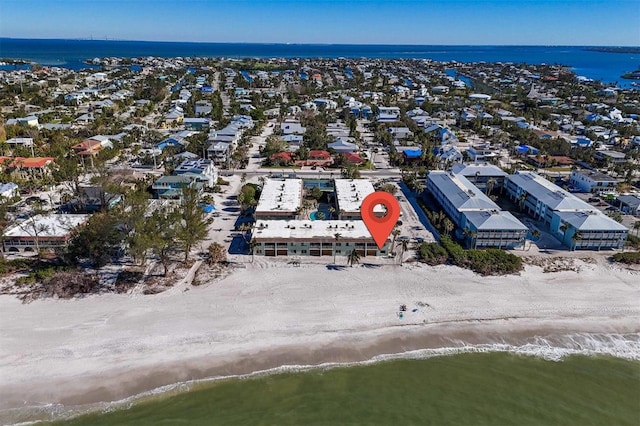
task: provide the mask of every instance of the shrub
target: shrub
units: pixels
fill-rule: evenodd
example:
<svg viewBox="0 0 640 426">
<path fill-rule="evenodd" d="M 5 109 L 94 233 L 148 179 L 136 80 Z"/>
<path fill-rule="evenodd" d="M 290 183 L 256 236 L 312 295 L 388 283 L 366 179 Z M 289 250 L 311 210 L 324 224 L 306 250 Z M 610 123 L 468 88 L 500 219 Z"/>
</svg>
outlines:
<svg viewBox="0 0 640 426">
<path fill-rule="evenodd" d="M 640 252 L 624 252 L 622 253 L 618 253 L 616 254 L 612 257 L 614 261 L 623 263 L 628 264 L 640 264 Z"/>
<path fill-rule="evenodd" d="M 521 258 L 513 254 L 500 249 L 490 249 L 480 250 L 476 249 L 468 250 L 463 249 L 460 245 L 453 241 L 448 235 L 443 235 L 441 239 L 439 248 L 435 248 L 436 244 L 431 244 L 423 243 L 420 248 L 420 255 L 427 263 L 432 264 L 444 263 L 443 257 L 447 255 L 450 261 L 457 266 L 469 269 L 482 275 L 501 275 L 514 273 L 519 271 L 523 268 L 523 263 Z"/>
<path fill-rule="evenodd" d="M 471 249 L 466 252 L 468 265 L 473 271 L 483 275 L 492 275 L 496 274 L 500 275 L 513 273 L 522 269 L 523 263 L 521 258 L 513 254 L 500 249 L 491 248 L 484 250 Z"/>
<path fill-rule="evenodd" d="M 0 275 L 9 274 L 13 273 L 13 272 L 25 270 L 30 268 L 34 262 L 33 260 L 29 259 L 17 259 L 7 260 L 4 258 L 0 258 Z"/>
<path fill-rule="evenodd" d="M 632 247 L 638 249 L 640 249 L 640 237 L 634 235 L 628 234 L 626 244 L 626 246 Z"/>
<path fill-rule="evenodd" d="M 464 249 L 460 245 L 456 243 L 447 235 L 443 235 L 440 242 L 443 247 L 447 252 L 453 263 L 460 266 L 464 266 L 466 259 L 466 253 Z"/>
<path fill-rule="evenodd" d="M 448 258 L 448 253 L 440 244 L 436 243 L 429 243 L 423 242 L 420 246 L 418 252 L 421 260 L 430 265 L 434 265 L 443 264 L 447 262 Z"/>
</svg>

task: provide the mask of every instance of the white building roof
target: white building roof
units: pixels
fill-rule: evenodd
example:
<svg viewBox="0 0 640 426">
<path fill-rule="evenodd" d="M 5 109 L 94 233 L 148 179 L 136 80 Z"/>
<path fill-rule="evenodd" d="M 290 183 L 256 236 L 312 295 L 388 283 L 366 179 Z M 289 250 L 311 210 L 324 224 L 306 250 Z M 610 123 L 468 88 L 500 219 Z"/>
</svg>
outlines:
<svg viewBox="0 0 640 426">
<path fill-rule="evenodd" d="M 427 178 L 431 180 L 458 211 L 467 211 L 500 210 L 500 208 L 479 189 L 463 176 L 443 171 L 430 171 Z"/>
<path fill-rule="evenodd" d="M 465 215 L 468 221 L 474 225 L 479 231 L 486 230 L 508 230 L 512 231 L 517 230 L 522 231 L 526 231 L 528 228 L 509 212 L 493 210 L 491 211 L 477 211 L 465 212 Z"/>
<path fill-rule="evenodd" d="M 598 211 L 581 211 L 579 212 L 559 212 L 558 215 L 562 220 L 580 231 L 623 231 L 628 230 L 625 226 Z"/>
<path fill-rule="evenodd" d="M 506 177 L 507 173 L 500 168 L 492 164 L 484 164 L 480 163 L 474 164 L 465 164 L 460 163 L 452 165 L 451 170 L 455 174 L 460 174 L 466 177 L 474 176 L 491 177 Z"/>
<path fill-rule="evenodd" d="M 341 239 L 365 239 L 372 240 L 371 235 L 363 221 L 357 220 L 342 221 L 338 220 L 257 220 L 254 227 L 253 233 L 253 237 L 259 240 L 272 239 L 303 239 L 307 240 L 316 238 L 321 239 L 335 239 L 335 234 L 339 233 Z"/>
<path fill-rule="evenodd" d="M 262 190 L 258 204 L 256 208 L 256 212 L 295 212 L 301 205 L 303 182 L 301 179 L 287 179 L 283 180 L 266 180 Z"/>
<path fill-rule="evenodd" d="M 551 209 L 557 211 L 591 211 L 595 209 L 589 204 L 583 201 L 544 178 L 532 172 L 519 172 L 508 177 L 508 179 Z"/>
<path fill-rule="evenodd" d="M 33 138 L 27 138 L 13 137 L 15 138 L 7 139 L 5 142 L 8 144 L 18 145 L 31 146 L 33 145 Z"/>
<path fill-rule="evenodd" d="M 12 237 L 16 238 L 23 237 L 55 237 L 63 237 L 69 234 L 75 228 L 88 220 L 89 215 L 79 214 L 53 214 L 45 216 L 38 215 L 28 219 L 12 227 L 5 231 L 4 237 Z"/>
<path fill-rule="evenodd" d="M 370 181 L 366 179 L 335 179 L 335 186 L 337 202 L 339 209 L 343 212 L 353 213 L 354 212 L 360 212 L 362 202 L 366 196 L 376 191 Z M 375 212 L 384 212 L 384 208 L 379 205 L 373 208 Z"/>
</svg>

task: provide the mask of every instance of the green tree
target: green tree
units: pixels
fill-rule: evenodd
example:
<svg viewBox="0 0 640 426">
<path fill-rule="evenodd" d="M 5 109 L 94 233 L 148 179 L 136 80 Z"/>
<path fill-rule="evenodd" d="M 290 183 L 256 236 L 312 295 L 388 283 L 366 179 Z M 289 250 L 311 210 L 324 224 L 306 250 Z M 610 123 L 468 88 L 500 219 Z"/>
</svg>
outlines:
<svg viewBox="0 0 640 426">
<path fill-rule="evenodd" d="M 178 235 L 176 224 L 181 220 L 180 212 L 174 208 L 164 207 L 154 211 L 148 219 L 143 222 L 142 228 L 137 232 L 141 237 L 143 243 L 143 247 L 147 247 L 158 259 L 163 267 L 163 276 L 166 277 L 171 259 L 178 249 L 176 242 Z"/>
<path fill-rule="evenodd" d="M 180 219 L 177 224 L 176 234 L 177 240 L 181 245 L 185 253 L 184 262 L 188 261 L 190 251 L 194 245 L 206 238 L 211 220 L 207 219 L 204 209 L 200 206 L 198 189 L 186 187 L 182 191 L 183 196 L 180 203 L 179 212 Z"/>
<path fill-rule="evenodd" d="M 573 234 L 571 238 L 572 242 L 572 250 L 575 250 L 577 243 L 582 239 L 582 235 L 581 231 L 578 230 Z"/>
<path fill-rule="evenodd" d="M 492 177 L 488 179 L 486 185 L 486 195 L 490 195 L 497 182 L 495 178 Z"/>
<path fill-rule="evenodd" d="M 246 184 L 241 187 L 241 189 L 237 199 L 243 211 L 245 211 L 248 209 L 257 205 L 257 199 L 256 195 L 257 191 L 256 192 L 257 185 L 253 184 Z"/>
<path fill-rule="evenodd" d="M 361 262 L 360 261 L 360 256 L 356 249 L 354 249 L 349 253 L 348 258 L 348 265 L 349 263 L 350 267 L 353 267 L 353 264 Z"/>
<path fill-rule="evenodd" d="M 119 226 L 120 224 L 116 216 L 108 213 L 98 213 L 90 217 L 85 225 L 75 229 L 67 249 L 67 254 L 70 260 L 74 263 L 81 259 L 88 259 L 96 268 L 105 265 L 116 252 L 124 239 L 124 235 Z"/>
<path fill-rule="evenodd" d="M 403 264 L 403 260 L 404 254 L 408 249 L 409 241 L 405 239 L 399 243 L 400 250 L 401 248 L 400 255 L 400 265 L 402 265 Z"/>
<path fill-rule="evenodd" d="M 568 224 L 563 222 L 561 226 L 559 228 L 563 235 L 562 240 L 564 242 L 567 230 L 569 229 L 569 225 Z"/>
<path fill-rule="evenodd" d="M 334 254 L 333 264 L 335 265 L 336 263 L 336 259 L 337 245 L 340 240 L 342 236 L 342 234 L 340 233 L 335 233 L 334 236 L 334 241 L 335 241 L 333 250 Z"/>
<path fill-rule="evenodd" d="M 310 194 L 310 196 L 316 200 L 318 200 L 322 197 L 323 193 L 323 191 L 318 187 L 316 186 L 312 188 L 309 194 Z"/>
</svg>

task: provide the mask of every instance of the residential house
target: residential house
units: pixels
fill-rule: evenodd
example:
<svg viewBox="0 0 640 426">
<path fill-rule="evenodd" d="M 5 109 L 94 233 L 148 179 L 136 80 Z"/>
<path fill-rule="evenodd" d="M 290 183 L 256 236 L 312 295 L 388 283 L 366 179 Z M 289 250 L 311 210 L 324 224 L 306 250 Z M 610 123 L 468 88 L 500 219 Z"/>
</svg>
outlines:
<svg viewBox="0 0 640 426">
<path fill-rule="evenodd" d="M 194 111 L 197 116 L 205 116 L 211 114 L 212 110 L 212 105 L 209 101 L 203 100 L 198 100 L 200 101 L 196 101 L 195 106 L 195 111 Z"/>
<path fill-rule="evenodd" d="M 626 154 L 616 151 L 612 151 L 608 150 L 606 151 L 598 151 L 594 154 L 594 158 L 598 160 L 609 162 L 613 164 L 621 164 L 626 162 Z"/>
<path fill-rule="evenodd" d="M 177 176 L 183 176 L 191 178 L 201 183 L 208 188 L 212 188 L 217 183 L 218 177 L 218 170 L 215 166 L 212 160 L 206 159 L 196 159 L 194 160 L 185 160 L 178 166 L 174 169 L 173 174 Z"/>
<path fill-rule="evenodd" d="M 354 153 L 358 151 L 358 146 L 355 144 L 347 141 L 341 138 L 337 138 L 333 143 L 328 144 L 328 148 L 332 149 L 340 154 L 345 153 Z"/>
<path fill-rule="evenodd" d="M 306 128 L 301 125 L 299 121 L 295 120 L 287 119 L 281 123 L 280 127 L 282 135 L 286 135 L 295 134 L 302 135 L 306 132 Z"/>
<path fill-rule="evenodd" d="M 616 200 L 618 203 L 622 212 L 628 214 L 638 216 L 640 215 L 640 196 L 636 195 L 619 195 Z"/>
<path fill-rule="evenodd" d="M 613 192 L 620 180 L 603 173 L 593 170 L 573 170 L 571 173 L 569 182 L 573 187 L 577 188 L 582 192 L 599 194 L 605 192 Z"/>
<path fill-rule="evenodd" d="M 473 145 L 468 148 L 466 152 L 469 158 L 473 161 L 477 163 L 482 163 L 487 161 L 498 156 L 494 149 L 491 148 L 490 144 L 486 143 L 483 144 Z"/>
<path fill-rule="evenodd" d="M 152 184 L 152 188 L 155 198 L 164 199 L 181 199 L 183 194 L 182 193 L 183 188 L 188 187 L 195 188 L 201 191 L 203 184 L 189 176 L 177 175 L 179 176 L 163 176 L 157 180 Z"/>
<path fill-rule="evenodd" d="M 400 107 L 390 107 L 382 106 L 378 108 L 378 114 L 375 121 L 382 122 L 394 122 L 399 121 L 400 117 Z"/>
<path fill-rule="evenodd" d="M 19 189 L 18 185 L 12 182 L 8 182 L 10 183 L 4 183 L 0 184 L 0 199 L 11 199 L 19 195 Z"/>
<path fill-rule="evenodd" d="M 208 118 L 184 118 L 183 123 L 185 127 L 185 130 L 200 131 L 209 131 L 210 121 Z"/>
<path fill-rule="evenodd" d="M 26 179 L 33 177 L 43 177 L 50 174 L 50 170 L 49 166 L 54 163 L 54 158 L 50 157 L 32 157 L 28 158 L 20 157 L 4 157 L 0 157 L 0 167 L 4 168 L 8 173 L 17 175 L 21 178 Z"/>
</svg>

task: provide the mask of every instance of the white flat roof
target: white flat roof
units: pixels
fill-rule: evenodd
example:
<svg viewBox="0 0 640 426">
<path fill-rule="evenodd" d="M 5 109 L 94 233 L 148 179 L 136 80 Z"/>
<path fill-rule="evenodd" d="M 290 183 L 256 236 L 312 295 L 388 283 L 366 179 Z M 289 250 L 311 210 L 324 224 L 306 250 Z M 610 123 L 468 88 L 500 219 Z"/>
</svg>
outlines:
<svg viewBox="0 0 640 426">
<path fill-rule="evenodd" d="M 283 180 L 266 180 L 262 190 L 258 204 L 256 208 L 256 212 L 295 212 L 301 205 L 303 182 L 301 179 L 287 179 Z"/>
<path fill-rule="evenodd" d="M 336 196 L 339 209 L 343 212 L 351 213 L 356 212 L 360 212 L 362 202 L 366 196 L 376 191 L 370 181 L 366 179 L 335 179 L 335 184 Z M 379 205 L 374 207 L 374 212 L 384 212 L 384 208 Z"/>
<path fill-rule="evenodd" d="M 5 231 L 4 237 L 33 237 L 37 235 L 40 237 L 63 237 L 70 233 L 74 228 L 88 220 L 89 215 L 81 214 L 54 214 L 46 216 L 38 215 L 28 219 L 21 223 L 17 224 Z"/>
<path fill-rule="evenodd" d="M 373 241 L 372 237 L 363 221 L 359 220 L 351 220 L 347 221 L 335 220 L 257 220 L 254 227 L 253 233 L 253 237 L 259 240 L 282 239 L 301 239 L 305 240 L 316 239 L 335 239 L 335 234 L 339 233 L 341 239 L 365 239 Z"/>
</svg>

